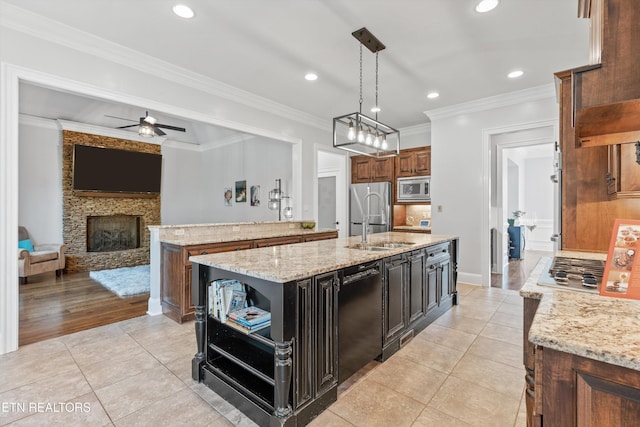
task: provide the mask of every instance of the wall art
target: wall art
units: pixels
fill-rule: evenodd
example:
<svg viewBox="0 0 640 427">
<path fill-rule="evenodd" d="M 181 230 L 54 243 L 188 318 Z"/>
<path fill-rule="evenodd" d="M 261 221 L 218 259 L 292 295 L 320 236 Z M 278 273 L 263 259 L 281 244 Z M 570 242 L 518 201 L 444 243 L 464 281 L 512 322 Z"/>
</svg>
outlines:
<svg viewBox="0 0 640 427">
<path fill-rule="evenodd" d="M 260 206 L 260 186 L 258 185 L 254 185 L 250 187 L 250 200 L 251 206 Z"/>
<path fill-rule="evenodd" d="M 244 181 L 236 181 L 235 184 L 235 201 L 238 203 L 242 202 L 246 202 L 247 198 L 246 197 L 246 180 L 242 180 Z"/>
</svg>

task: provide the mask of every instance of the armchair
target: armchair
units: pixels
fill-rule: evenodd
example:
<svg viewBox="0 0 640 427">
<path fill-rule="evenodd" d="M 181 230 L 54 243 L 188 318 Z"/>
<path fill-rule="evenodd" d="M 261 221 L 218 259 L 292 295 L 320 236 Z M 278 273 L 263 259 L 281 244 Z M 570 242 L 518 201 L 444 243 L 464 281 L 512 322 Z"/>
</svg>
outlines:
<svg viewBox="0 0 640 427">
<path fill-rule="evenodd" d="M 27 277 L 37 274 L 54 271 L 58 277 L 65 267 L 65 244 L 39 244 L 33 246 L 33 251 L 26 249 L 19 248 L 19 272 L 20 284 L 27 284 Z M 29 234 L 25 227 L 20 226 L 18 230 L 18 237 L 21 242 L 30 238 Z"/>
</svg>

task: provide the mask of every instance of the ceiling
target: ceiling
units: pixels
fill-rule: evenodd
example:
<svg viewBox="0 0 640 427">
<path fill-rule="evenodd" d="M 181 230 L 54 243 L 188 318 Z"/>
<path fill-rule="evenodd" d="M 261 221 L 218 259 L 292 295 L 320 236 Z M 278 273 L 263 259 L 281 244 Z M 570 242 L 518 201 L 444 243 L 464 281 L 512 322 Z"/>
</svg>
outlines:
<svg viewBox="0 0 640 427">
<path fill-rule="evenodd" d="M 379 53 L 379 120 L 398 129 L 428 122 L 425 111 L 538 86 L 553 84 L 553 72 L 587 64 L 588 59 L 588 20 L 577 19 L 578 0 L 502 0 L 495 10 L 481 15 L 473 10 L 477 0 L 230 0 L 226 1 L 180 0 L 194 9 L 195 17 L 189 21 L 178 17 L 170 9 L 179 0 L 120 0 L 100 1 L 71 0 L 3 0 L 8 3 L 57 21 L 325 120 L 329 131 L 333 117 L 357 111 L 359 95 L 359 42 L 350 34 L 365 25 L 387 48 Z M 125 121 L 103 117 L 105 114 L 138 120 L 145 112 L 137 108 L 32 87 L 25 90 L 21 102 L 21 113 L 71 120 L 110 127 L 126 125 Z M 194 143 L 211 140 L 221 130 L 150 111 L 162 123 L 186 127 L 188 136 L 169 131 L 169 138 Z M 368 114 L 375 101 L 375 55 L 363 48 L 363 113 Z M 526 73 L 518 79 L 507 79 L 507 73 L 520 68 Z M 308 71 L 317 72 L 319 79 L 310 83 L 303 78 Z M 431 91 L 440 92 L 439 99 L 427 99 L 426 94 Z"/>
</svg>

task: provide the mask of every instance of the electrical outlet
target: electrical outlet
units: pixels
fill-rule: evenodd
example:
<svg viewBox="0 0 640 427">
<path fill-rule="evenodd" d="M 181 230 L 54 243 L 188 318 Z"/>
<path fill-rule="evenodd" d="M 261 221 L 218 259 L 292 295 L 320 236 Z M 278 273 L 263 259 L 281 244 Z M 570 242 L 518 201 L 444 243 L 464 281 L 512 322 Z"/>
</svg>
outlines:
<svg viewBox="0 0 640 427">
<path fill-rule="evenodd" d="M 233 232 L 239 232 L 240 230 L 240 226 L 233 226 L 232 229 Z"/>
<path fill-rule="evenodd" d="M 437 208 L 437 210 L 440 214 L 443 210 L 443 209 L 442 205 L 438 205 Z"/>
<path fill-rule="evenodd" d="M 174 235 L 179 236 L 181 236 L 185 234 L 185 233 L 184 229 L 175 229 L 174 231 Z"/>
</svg>

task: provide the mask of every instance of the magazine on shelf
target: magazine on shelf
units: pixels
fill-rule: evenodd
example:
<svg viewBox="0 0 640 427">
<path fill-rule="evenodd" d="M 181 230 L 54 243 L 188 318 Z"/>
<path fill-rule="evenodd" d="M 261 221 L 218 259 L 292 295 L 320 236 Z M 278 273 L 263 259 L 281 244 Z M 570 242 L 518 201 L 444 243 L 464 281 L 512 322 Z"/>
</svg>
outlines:
<svg viewBox="0 0 640 427">
<path fill-rule="evenodd" d="M 211 315 L 222 321 L 225 321 L 230 310 L 233 304 L 244 306 L 246 297 L 246 292 L 244 292 L 244 287 L 238 280 L 219 280 L 211 282 L 209 289 L 209 311 Z"/>
<path fill-rule="evenodd" d="M 229 313 L 229 317 L 239 323 L 250 327 L 261 324 L 266 322 L 270 322 L 271 318 L 271 313 L 267 311 L 255 306 L 251 306 L 235 310 Z"/>
<path fill-rule="evenodd" d="M 233 318 L 229 318 L 225 321 L 225 325 L 230 327 L 243 333 L 248 334 L 267 328 L 271 325 L 271 322 L 269 321 L 251 327 L 244 325 L 240 324 L 232 319 Z"/>
</svg>

